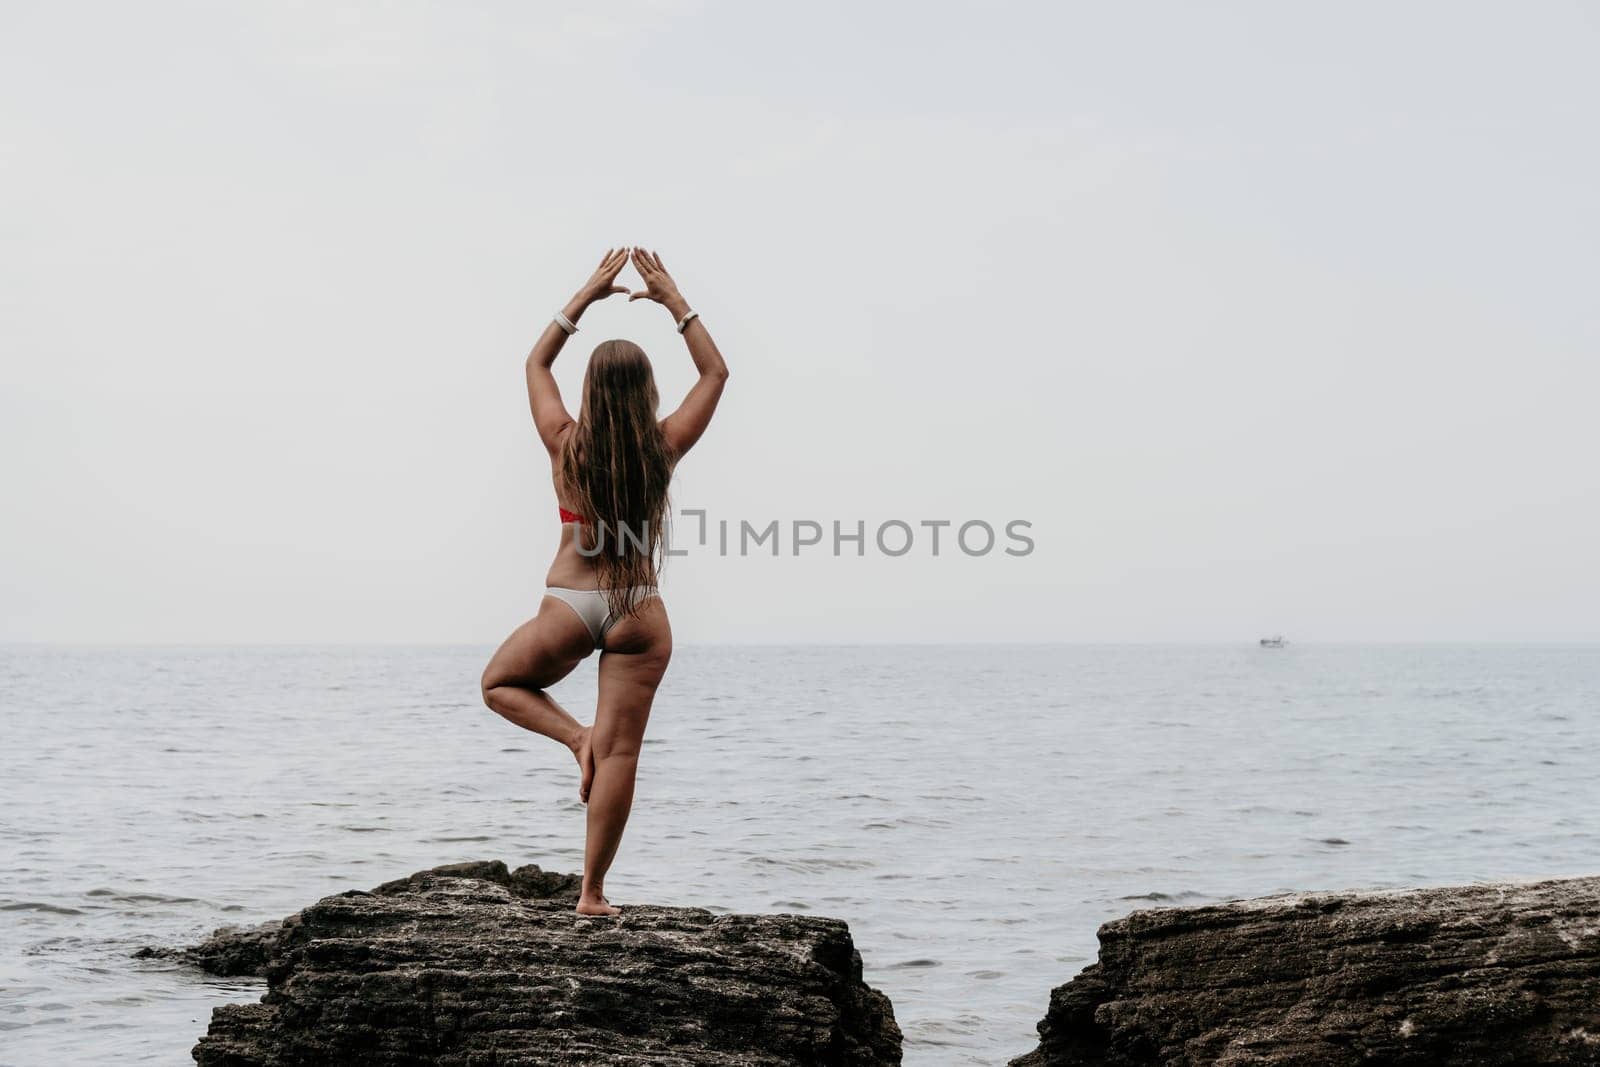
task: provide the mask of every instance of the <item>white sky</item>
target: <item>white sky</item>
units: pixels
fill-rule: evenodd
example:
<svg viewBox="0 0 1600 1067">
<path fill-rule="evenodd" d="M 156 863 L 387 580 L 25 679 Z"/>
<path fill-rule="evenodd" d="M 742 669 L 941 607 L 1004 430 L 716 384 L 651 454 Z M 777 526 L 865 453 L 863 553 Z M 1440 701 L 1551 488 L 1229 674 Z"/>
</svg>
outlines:
<svg viewBox="0 0 1600 1067">
<path fill-rule="evenodd" d="M 558 530 L 546 465 L 526 412 L 521 363 L 531 342 L 610 244 L 655 247 L 721 345 L 733 372 L 718 420 L 679 473 L 675 501 L 719 519 L 1032 521 L 1033 555 L 747 558 L 701 553 L 673 561 L 664 580 L 678 641 L 1245 640 L 1279 630 L 1298 640 L 1600 640 L 1600 396 L 1599 15 L 1584 3 L 1122 4 L 211 4 L 7 3 L 0 18 L 0 475 L 0 641 L 496 641 L 534 610 Z M 570 405 L 593 344 L 626 335 L 650 351 L 669 403 L 689 385 L 690 361 L 659 306 L 615 301 L 592 309 L 557 366 Z"/>
</svg>

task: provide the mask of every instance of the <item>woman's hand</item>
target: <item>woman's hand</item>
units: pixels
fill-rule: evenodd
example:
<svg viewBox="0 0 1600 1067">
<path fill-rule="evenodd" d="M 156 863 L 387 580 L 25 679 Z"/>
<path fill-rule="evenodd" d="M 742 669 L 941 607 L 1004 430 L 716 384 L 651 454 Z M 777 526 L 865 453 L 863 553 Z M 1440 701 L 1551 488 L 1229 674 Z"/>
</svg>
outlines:
<svg viewBox="0 0 1600 1067">
<path fill-rule="evenodd" d="M 586 305 L 602 300 L 614 294 L 631 292 L 628 288 L 615 284 L 615 279 L 624 265 L 628 262 L 629 250 L 625 247 L 608 251 L 597 268 L 578 293 L 579 299 Z"/>
<path fill-rule="evenodd" d="M 675 283 L 666 270 L 659 256 L 641 248 L 633 248 L 631 257 L 633 264 L 646 285 L 646 289 L 632 293 L 629 298 L 630 302 L 641 298 L 650 299 L 662 304 L 677 315 L 683 313 L 678 309 L 687 307 Z"/>
</svg>

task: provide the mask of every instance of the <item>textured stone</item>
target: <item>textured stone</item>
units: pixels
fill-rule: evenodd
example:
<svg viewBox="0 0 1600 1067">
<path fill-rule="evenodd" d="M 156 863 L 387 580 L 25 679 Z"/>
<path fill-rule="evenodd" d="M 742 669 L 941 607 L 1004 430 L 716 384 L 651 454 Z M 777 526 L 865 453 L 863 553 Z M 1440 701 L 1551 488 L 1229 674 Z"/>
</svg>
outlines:
<svg viewBox="0 0 1600 1067">
<path fill-rule="evenodd" d="M 226 926 L 218 929 L 197 945 L 184 948 L 146 947 L 134 952 L 134 958 L 156 958 L 175 959 L 190 963 L 211 974 L 224 977 L 247 976 L 262 977 L 268 959 L 276 948 L 281 932 L 282 922 L 272 921 L 253 927 Z"/>
<path fill-rule="evenodd" d="M 576 879 L 527 867 L 508 872 L 502 863 L 439 867 L 362 892 L 330 896 L 271 928 L 216 934 L 186 954 L 201 967 L 222 964 L 235 974 L 254 955 L 270 987 L 260 1004 L 219 1006 L 193 1056 L 204 1067 L 277 1067 L 295 1064 L 385 1065 L 660 1064 L 869 1066 L 900 1063 L 901 1036 L 887 998 L 862 982 L 861 961 L 843 921 L 796 915 L 715 915 L 702 909 L 632 906 L 616 919 L 575 915 Z"/>
<path fill-rule="evenodd" d="M 1373 893 L 1324 893 L 1278 896 L 1201 907 L 1142 910 L 1101 926 L 1099 961 L 1053 991 L 1037 1050 L 1012 1061 L 1013 1067 L 1217 1065 L 1221 1067 L 1344 1067 L 1348 1065 L 1505 1065 L 1600 1064 L 1600 876 L 1556 881 Z"/>
<path fill-rule="evenodd" d="M 187 962 L 213 975 L 225 977 L 248 976 L 265 977 L 266 962 L 274 951 L 282 931 L 282 921 L 274 920 L 251 927 L 223 926 L 196 945 L 178 948 L 158 946 L 141 948 L 133 954 L 134 958 L 161 958 Z M 372 892 L 378 894 L 402 892 L 423 876 L 478 878 L 504 886 L 517 896 L 532 898 L 547 898 L 576 902 L 582 879 L 576 875 L 542 871 L 537 865 L 527 865 L 512 871 L 501 861 L 469 861 L 438 866 L 376 887 Z"/>
</svg>

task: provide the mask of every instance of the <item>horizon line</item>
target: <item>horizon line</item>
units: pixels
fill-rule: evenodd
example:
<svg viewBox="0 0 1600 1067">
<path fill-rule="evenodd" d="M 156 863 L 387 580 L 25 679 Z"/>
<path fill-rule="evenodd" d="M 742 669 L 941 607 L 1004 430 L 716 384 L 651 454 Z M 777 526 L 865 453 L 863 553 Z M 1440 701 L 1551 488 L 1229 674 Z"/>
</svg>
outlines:
<svg viewBox="0 0 1600 1067">
<path fill-rule="evenodd" d="M 1262 637 L 1231 639 L 1155 639 L 937 640 L 904 641 L 882 640 L 747 640 L 675 641 L 675 647 L 806 647 L 829 648 L 870 647 L 1118 647 L 1258 647 Z M 410 640 L 376 641 L 343 640 L 153 641 L 28 639 L 0 639 L 0 648 L 246 649 L 251 648 L 493 648 L 497 642 L 452 640 L 434 641 Z M 1567 646 L 1600 645 L 1600 638 L 1345 638 L 1337 639 L 1285 639 L 1284 649 L 1305 646 L 1516 645 Z"/>
</svg>

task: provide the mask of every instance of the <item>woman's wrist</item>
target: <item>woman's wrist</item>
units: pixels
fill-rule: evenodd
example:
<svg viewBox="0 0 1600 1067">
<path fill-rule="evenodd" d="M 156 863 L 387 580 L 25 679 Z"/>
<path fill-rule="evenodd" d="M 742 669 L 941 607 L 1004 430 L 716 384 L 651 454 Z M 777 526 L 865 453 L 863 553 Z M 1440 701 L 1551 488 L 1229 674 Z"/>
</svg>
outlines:
<svg viewBox="0 0 1600 1067">
<path fill-rule="evenodd" d="M 671 314 L 675 323 L 681 319 L 690 309 L 690 304 L 677 292 L 662 301 L 663 305 Z"/>
<path fill-rule="evenodd" d="M 569 319 L 576 322 L 583 312 L 596 298 L 584 291 L 580 291 L 572 297 L 562 309 L 562 313 Z"/>
</svg>

